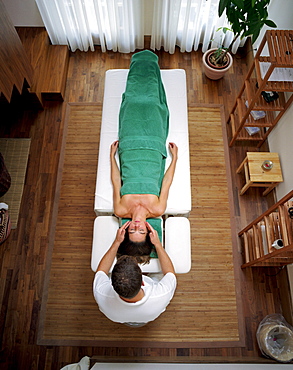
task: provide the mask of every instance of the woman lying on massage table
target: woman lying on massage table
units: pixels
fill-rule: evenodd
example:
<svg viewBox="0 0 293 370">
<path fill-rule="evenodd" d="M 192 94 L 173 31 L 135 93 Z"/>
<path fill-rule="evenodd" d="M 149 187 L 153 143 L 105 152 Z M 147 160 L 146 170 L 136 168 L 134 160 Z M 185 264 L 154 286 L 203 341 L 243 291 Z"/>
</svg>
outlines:
<svg viewBox="0 0 293 370">
<path fill-rule="evenodd" d="M 173 179 L 177 160 L 178 149 L 175 143 L 169 143 L 169 150 L 172 156 L 171 164 L 165 173 L 165 163 L 167 155 L 166 146 L 166 139 L 168 134 L 169 120 L 169 111 L 167 105 L 164 87 L 161 80 L 160 70 L 158 64 L 158 57 L 152 52 L 146 50 L 137 53 L 132 56 L 127 82 L 126 89 L 123 95 L 119 116 L 119 141 L 115 141 L 111 146 L 110 152 L 111 168 L 111 178 L 113 186 L 113 192 L 114 214 L 119 217 L 131 219 L 123 242 L 118 250 L 118 254 L 125 254 L 145 256 L 150 254 L 152 247 L 148 236 L 149 228 L 145 221 L 149 218 L 159 217 L 165 212 L 169 190 Z M 119 153 L 120 171 L 115 158 L 117 148 Z M 140 262 L 148 260 L 143 258 Z"/>
</svg>

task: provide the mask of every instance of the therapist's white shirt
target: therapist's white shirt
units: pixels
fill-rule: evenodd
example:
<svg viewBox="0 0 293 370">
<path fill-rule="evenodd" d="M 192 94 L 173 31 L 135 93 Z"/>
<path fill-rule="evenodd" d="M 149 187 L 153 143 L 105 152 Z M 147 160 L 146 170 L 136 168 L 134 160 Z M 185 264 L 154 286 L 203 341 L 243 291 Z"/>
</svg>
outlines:
<svg viewBox="0 0 293 370">
<path fill-rule="evenodd" d="M 170 272 L 165 275 L 159 282 L 156 282 L 147 276 L 143 275 L 143 283 L 142 288 L 144 292 L 144 296 L 140 301 L 133 303 L 126 302 L 120 298 L 118 294 L 114 291 L 110 277 L 102 271 L 98 271 L 95 275 L 93 286 L 93 291 L 95 299 L 101 312 L 111 320 L 115 322 L 124 323 L 130 322 L 141 323 L 146 323 L 155 320 L 166 308 L 173 296 L 176 288 L 176 278 L 174 274 Z"/>
</svg>

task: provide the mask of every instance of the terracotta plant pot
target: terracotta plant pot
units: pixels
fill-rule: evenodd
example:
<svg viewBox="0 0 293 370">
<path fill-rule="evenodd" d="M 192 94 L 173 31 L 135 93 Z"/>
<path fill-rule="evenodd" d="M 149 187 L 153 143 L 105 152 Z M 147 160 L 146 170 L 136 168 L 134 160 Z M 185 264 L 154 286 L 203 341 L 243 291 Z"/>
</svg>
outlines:
<svg viewBox="0 0 293 370">
<path fill-rule="evenodd" d="M 217 67 L 208 62 L 209 58 L 210 55 L 216 50 L 218 49 L 214 48 L 206 51 L 203 55 L 203 60 L 204 72 L 206 76 L 210 79 L 215 80 L 222 78 L 225 74 L 231 67 L 233 63 L 233 59 L 230 53 L 227 53 L 228 58 L 228 62 L 225 66 Z"/>
</svg>

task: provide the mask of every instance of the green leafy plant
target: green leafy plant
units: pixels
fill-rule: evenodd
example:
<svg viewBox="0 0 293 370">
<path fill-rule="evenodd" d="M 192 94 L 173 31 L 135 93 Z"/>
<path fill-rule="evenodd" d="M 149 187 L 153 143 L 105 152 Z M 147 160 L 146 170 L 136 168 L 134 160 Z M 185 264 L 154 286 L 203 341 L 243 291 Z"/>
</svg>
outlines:
<svg viewBox="0 0 293 370">
<path fill-rule="evenodd" d="M 252 36 L 252 44 L 256 41 L 264 25 L 273 28 L 277 27 L 273 21 L 268 19 L 268 12 L 267 8 L 271 0 L 220 0 L 218 8 L 218 15 L 221 16 L 226 10 L 226 15 L 230 25 L 230 28 L 222 28 L 223 32 L 232 31 L 234 35 L 233 39 L 228 48 L 219 47 L 215 53 L 218 55 L 213 56 L 214 61 L 213 64 L 224 65 L 227 59 L 227 53 L 231 51 L 234 43 L 238 37 L 243 38 L 248 36 Z"/>
</svg>

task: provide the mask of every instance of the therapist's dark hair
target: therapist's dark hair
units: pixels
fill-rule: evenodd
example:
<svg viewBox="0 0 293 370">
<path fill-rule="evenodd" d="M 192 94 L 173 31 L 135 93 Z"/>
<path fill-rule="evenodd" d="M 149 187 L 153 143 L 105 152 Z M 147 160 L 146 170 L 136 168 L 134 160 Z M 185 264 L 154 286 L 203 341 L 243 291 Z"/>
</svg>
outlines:
<svg viewBox="0 0 293 370">
<path fill-rule="evenodd" d="M 142 282 L 142 272 L 135 258 L 131 256 L 124 256 L 119 257 L 112 271 L 111 277 L 112 285 L 117 294 L 123 298 L 131 299 L 137 295 L 141 288 Z"/>
</svg>

